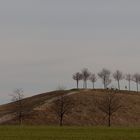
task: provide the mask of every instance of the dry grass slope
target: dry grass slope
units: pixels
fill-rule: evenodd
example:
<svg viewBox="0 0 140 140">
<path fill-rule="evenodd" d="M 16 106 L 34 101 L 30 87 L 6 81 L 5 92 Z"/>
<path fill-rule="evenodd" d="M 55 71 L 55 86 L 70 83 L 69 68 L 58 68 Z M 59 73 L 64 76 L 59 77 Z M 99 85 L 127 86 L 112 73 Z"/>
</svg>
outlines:
<svg viewBox="0 0 140 140">
<path fill-rule="evenodd" d="M 64 123 L 66 125 L 88 126 L 92 126 L 93 125 L 95 126 L 106 125 L 107 121 L 105 114 L 104 114 L 96 108 L 95 103 L 95 99 L 102 97 L 102 96 L 107 93 L 111 91 L 107 90 L 104 90 L 98 89 L 96 90 L 77 90 L 57 91 L 51 92 L 38 95 L 28 98 L 24 99 L 25 109 L 28 113 L 28 114 L 24 119 L 24 124 L 38 124 L 43 125 L 41 124 L 53 125 L 57 125 L 58 121 L 54 113 L 52 112 L 51 107 L 53 100 L 56 100 L 60 95 L 64 94 L 72 97 L 74 101 L 74 107 L 70 115 L 65 116 Z M 121 102 L 123 106 L 120 110 L 113 115 L 112 120 L 112 124 L 115 126 L 140 126 L 140 93 L 124 91 L 117 91 L 116 95 L 121 97 Z M 11 111 L 14 105 L 14 103 L 8 103 L 10 104 L 2 105 L 0 107 L 0 121 L 2 117 L 6 118 L 6 115 L 11 115 L 12 113 Z M 0 122 L 3 124 L 11 124 L 16 123 L 16 120 L 12 118 L 10 120 L 9 117 L 6 121 L 6 119 Z"/>
</svg>

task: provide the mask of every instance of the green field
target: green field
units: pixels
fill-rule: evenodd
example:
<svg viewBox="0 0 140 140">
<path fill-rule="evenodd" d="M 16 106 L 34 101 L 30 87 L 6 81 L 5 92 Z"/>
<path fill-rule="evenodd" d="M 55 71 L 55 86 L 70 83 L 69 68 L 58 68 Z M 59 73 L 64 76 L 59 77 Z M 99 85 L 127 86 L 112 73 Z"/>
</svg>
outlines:
<svg viewBox="0 0 140 140">
<path fill-rule="evenodd" d="M 27 126 L 20 127 L 16 126 L 1 126 L 0 129 L 0 140 L 140 140 L 140 128 L 101 128 L 83 127 L 61 127 L 63 128 L 58 127 L 54 127 L 36 126 L 31 126 L 33 127 Z"/>
</svg>

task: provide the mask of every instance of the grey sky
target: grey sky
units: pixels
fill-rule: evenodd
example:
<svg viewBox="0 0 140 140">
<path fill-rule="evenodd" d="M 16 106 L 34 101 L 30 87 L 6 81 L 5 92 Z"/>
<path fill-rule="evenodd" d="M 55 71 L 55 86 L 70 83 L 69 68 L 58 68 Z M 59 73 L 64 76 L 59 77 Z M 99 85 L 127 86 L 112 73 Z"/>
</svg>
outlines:
<svg viewBox="0 0 140 140">
<path fill-rule="evenodd" d="M 0 102 L 2 103 L 10 100 L 9 93 L 10 95 L 15 88 L 24 88 L 26 96 L 55 89 L 60 85 L 64 85 L 68 88 L 75 86 L 75 85 L 71 78 L 72 73 L 80 70 L 84 67 L 88 67 L 92 71 L 97 72 L 104 67 L 106 67 L 113 71 L 120 68 L 124 72 L 138 72 L 140 69 L 139 63 L 140 41 L 140 0 L 115 0 L 117 1 L 109 0 L 0 0 L 0 75 L 0 91 L 1 97 Z M 97 83 L 97 87 L 101 87 L 101 83 Z"/>
</svg>

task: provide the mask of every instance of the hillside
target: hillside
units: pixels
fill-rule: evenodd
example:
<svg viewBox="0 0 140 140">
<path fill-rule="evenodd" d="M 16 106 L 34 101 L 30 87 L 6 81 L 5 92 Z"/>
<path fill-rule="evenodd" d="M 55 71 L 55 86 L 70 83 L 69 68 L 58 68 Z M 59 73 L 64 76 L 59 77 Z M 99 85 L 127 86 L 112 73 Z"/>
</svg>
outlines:
<svg viewBox="0 0 140 140">
<path fill-rule="evenodd" d="M 40 94 L 23 100 L 25 109 L 25 112 L 27 112 L 27 114 L 24 118 L 23 124 L 27 124 L 52 125 L 56 125 L 58 124 L 58 120 L 56 116 L 51 109 L 52 104 L 60 95 L 64 94 L 71 97 L 73 100 L 74 106 L 71 113 L 70 114 L 65 116 L 64 120 L 64 124 L 67 125 L 89 126 L 92 125 L 106 125 L 107 123 L 107 119 L 104 113 L 103 113 L 95 107 L 95 97 L 101 97 L 107 93 L 111 91 L 107 90 L 103 90 L 97 89 L 99 90 L 77 90 L 57 91 Z M 121 97 L 121 100 L 122 108 L 116 112 L 112 118 L 112 124 L 116 126 L 140 126 L 140 93 L 124 91 L 117 91 L 117 96 Z M 13 113 L 14 111 L 13 110 L 15 103 L 8 103 L 10 104 L 1 105 L 0 108 L 0 123 L 3 124 L 14 124 L 18 123 L 15 121 L 17 121 L 14 117 Z"/>
</svg>

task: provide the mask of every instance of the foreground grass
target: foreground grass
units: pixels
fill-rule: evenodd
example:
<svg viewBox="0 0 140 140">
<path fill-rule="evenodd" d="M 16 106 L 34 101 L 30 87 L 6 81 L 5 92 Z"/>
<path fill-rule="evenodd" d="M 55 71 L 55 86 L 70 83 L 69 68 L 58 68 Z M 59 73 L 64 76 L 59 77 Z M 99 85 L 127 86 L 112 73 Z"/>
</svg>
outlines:
<svg viewBox="0 0 140 140">
<path fill-rule="evenodd" d="M 61 127 L 63 128 L 58 127 L 54 127 L 36 126 L 25 126 L 21 127 L 15 126 L 1 126 L 0 129 L 0 140 L 140 140 L 140 128 L 101 128 L 83 127 Z"/>
</svg>

